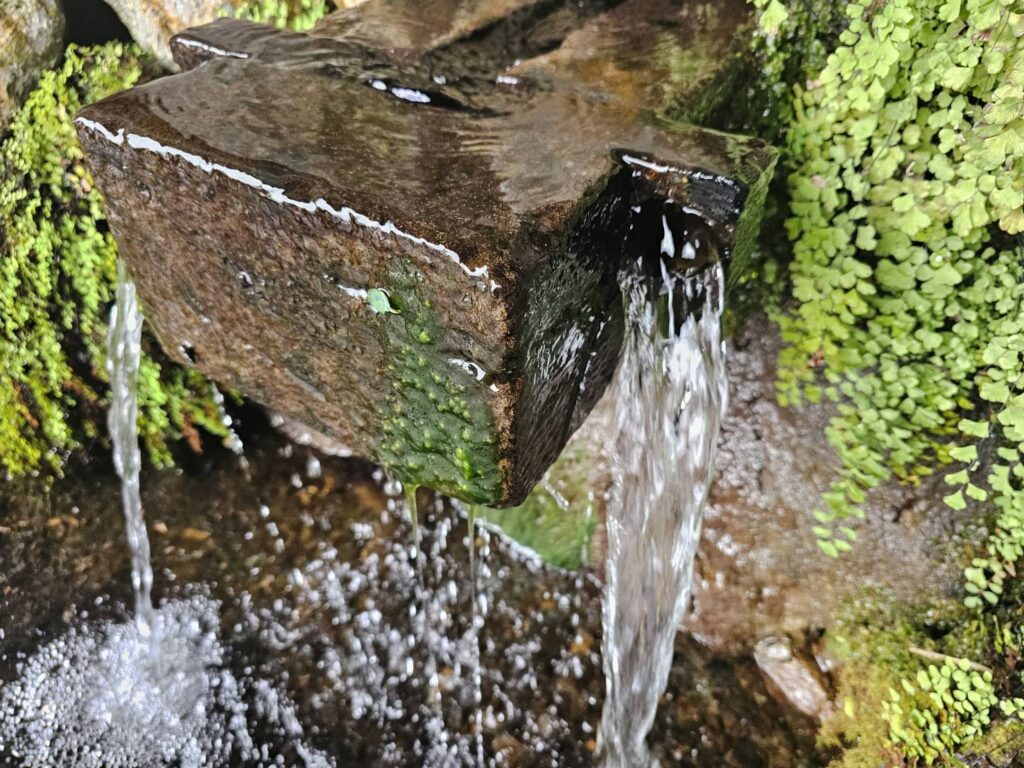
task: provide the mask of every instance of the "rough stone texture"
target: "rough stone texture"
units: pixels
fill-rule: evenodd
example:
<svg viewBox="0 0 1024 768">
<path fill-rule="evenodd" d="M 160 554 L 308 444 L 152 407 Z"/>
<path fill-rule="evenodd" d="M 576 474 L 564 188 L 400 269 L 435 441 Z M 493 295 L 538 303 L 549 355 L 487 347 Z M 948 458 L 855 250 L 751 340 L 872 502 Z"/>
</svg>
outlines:
<svg viewBox="0 0 1024 768">
<path fill-rule="evenodd" d="M 398 471 L 404 480 L 491 505 L 516 504 L 541 475 L 600 396 L 617 361 L 622 321 L 616 274 L 626 259 L 658 257 L 669 228 L 677 261 L 689 241 L 704 258 L 730 257 L 749 232 L 775 153 L 761 143 L 669 122 L 665 112 L 685 98 L 707 97 L 701 89 L 728 61 L 734 34 L 749 12 L 743 0 L 712 4 L 641 0 L 572 3 L 446 2 L 437 13 L 378 0 L 326 20 L 308 36 L 225 19 L 180 35 L 172 46 L 185 72 L 117 95 L 82 111 L 78 130 L 109 206 L 111 225 L 165 347 L 173 355 L 314 430 Z"/>
<path fill-rule="evenodd" d="M 172 36 L 186 28 L 209 22 L 233 8 L 235 4 L 232 0 L 106 0 L 142 48 L 152 54 L 166 67 L 173 68 L 175 64 L 169 45 Z"/>
<path fill-rule="evenodd" d="M 816 546 L 811 515 L 835 474 L 838 462 L 824 435 L 828 407 L 781 408 L 776 402 L 774 388 L 779 341 L 776 328 L 762 316 L 754 316 L 730 344 L 730 409 L 722 431 L 717 464 L 717 479 L 704 520 L 703 538 L 698 556 L 693 610 L 686 621 L 687 629 L 705 643 L 718 648 L 748 647 L 769 635 L 789 635 L 799 640 L 828 625 L 831 612 L 843 598 L 855 598 L 873 588 L 908 602 L 957 595 L 962 580 L 957 559 L 971 514 L 953 512 L 940 500 L 947 490 L 940 477 L 933 477 L 915 488 L 890 483 L 869 495 L 866 521 L 853 523 L 860 536 L 850 552 L 835 560 L 826 556 Z"/>
<path fill-rule="evenodd" d="M 41 71 L 53 66 L 59 59 L 63 49 L 64 17 L 58 0 L 0 0 L 0 136 L 4 133 L 16 111 L 36 82 Z"/>
</svg>

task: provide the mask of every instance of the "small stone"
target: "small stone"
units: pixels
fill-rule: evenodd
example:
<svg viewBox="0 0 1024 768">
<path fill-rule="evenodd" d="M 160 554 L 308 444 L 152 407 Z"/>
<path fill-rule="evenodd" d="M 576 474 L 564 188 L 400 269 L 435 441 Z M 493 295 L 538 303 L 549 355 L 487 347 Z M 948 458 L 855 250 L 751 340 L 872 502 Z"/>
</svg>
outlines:
<svg viewBox="0 0 1024 768">
<path fill-rule="evenodd" d="M 65 19 L 58 0 L 0 0 L 0 136 L 5 131 L 16 111 L 33 87 L 42 71 L 55 65 L 62 53 Z"/>
<path fill-rule="evenodd" d="M 229 0 L 107 0 L 134 38 L 144 50 L 152 54 L 166 67 L 174 69 L 175 65 L 169 44 L 171 37 L 185 28 L 206 23 L 231 11 L 235 5 Z"/>
<path fill-rule="evenodd" d="M 824 720 L 832 714 L 833 708 L 830 697 L 813 662 L 805 657 L 794 654 L 790 639 L 786 637 L 769 637 L 760 641 L 755 648 L 754 656 L 759 668 L 774 685 L 775 692 L 788 704 L 804 714 L 819 720 Z"/>
</svg>

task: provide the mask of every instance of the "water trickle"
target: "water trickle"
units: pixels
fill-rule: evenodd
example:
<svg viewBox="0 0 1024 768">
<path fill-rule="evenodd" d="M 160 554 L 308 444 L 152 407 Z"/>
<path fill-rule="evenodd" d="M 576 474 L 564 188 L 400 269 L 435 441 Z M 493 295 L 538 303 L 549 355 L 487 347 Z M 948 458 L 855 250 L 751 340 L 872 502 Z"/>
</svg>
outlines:
<svg viewBox="0 0 1024 768">
<path fill-rule="evenodd" d="M 602 715 L 600 747 L 606 767 L 639 768 L 658 765 L 645 744 L 672 664 L 674 639 L 691 590 L 694 555 L 698 544 L 702 513 L 712 477 L 716 442 L 727 399 L 727 384 L 721 328 L 723 277 L 720 265 L 713 265 L 694 275 L 670 274 L 662 261 L 662 287 L 656 294 L 649 281 L 636 273 L 623 277 L 622 288 L 626 303 L 627 329 L 622 358 L 612 387 L 618 423 L 614 445 L 614 487 L 607 513 L 608 552 L 603 610 L 606 699 Z"/>
<path fill-rule="evenodd" d="M 478 571 L 476 561 L 476 509 L 474 505 L 468 505 L 466 514 L 469 580 L 471 603 L 469 641 L 471 645 L 471 656 L 470 669 L 473 706 L 472 736 L 477 766 L 484 766 L 484 746 L 482 726 L 483 720 L 480 633 L 485 621 L 485 613 L 479 601 Z"/>
<path fill-rule="evenodd" d="M 426 715 L 428 722 L 425 730 L 428 740 L 426 750 L 428 755 L 438 752 L 443 754 L 446 741 L 438 674 L 437 655 L 438 630 L 435 612 L 435 597 L 427 585 L 426 572 L 423 554 L 423 542 L 420 529 L 416 486 L 410 485 L 405 486 L 405 496 L 407 512 L 410 521 L 412 542 L 411 559 L 415 564 L 416 574 L 415 600 L 411 608 L 413 615 L 413 627 L 417 642 L 421 643 L 425 651 L 423 672 L 426 685 L 426 700 L 429 710 Z"/>
<path fill-rule="evenodd" d="M 169 765 L 191 768 L 229 764 L 282 765 L 278 746 L 262 742 L 262 735 L 284 735 L 281 741 L 310 768 L 333 768 L 335 762 L 305 743 L 294 705 L 273 686 L 262 680 L 238 679 L 227 665 L 227 652 L 220 640 L 219 604 L 201 595 L 167 602 L 157 610 L 152 601 L 153 568 L 140 491 L 141 456 L 137 427 L 142 318 L 135 289 L 123 265 L 119 263 L 115 305 L 112 309 L 107 342 L 111 400 L 108 423 L 117 474 L 121 479 L 122 503 L 130 554 L 134 623 L 104 622 L 85 624 L 48 643 L 18 666 L 18 679 L 0 687 L 0 761 L 7 757 L 27 766 L 73 765 L 79 768 L 158 768 Z M 228 415 L 221 415 L 232 439 L 225 443 L 238 454 L 246 470 L 241 442 L 233 431 Z"/>
<path fill-rule="evenodd" d="M 116 471 L 122 482 L 122 499 L 131 563 L 131 579 L 134 597 L 135 619 L 140 635 L 149 636 L 153 629 L 155 616 L 151 595 L 153 576 L 150 554 L 150 546 L 140 496 L 141 455 L 137 432 L 139 368 L 140 364 L 142 319 L 134 285 L 127 274 L 123 262 L 118 262 L 116 301 L 112 309 L 107 340 L 107 370 L 110 377 L 111 395 L 108 423 Z"/>
</svg>

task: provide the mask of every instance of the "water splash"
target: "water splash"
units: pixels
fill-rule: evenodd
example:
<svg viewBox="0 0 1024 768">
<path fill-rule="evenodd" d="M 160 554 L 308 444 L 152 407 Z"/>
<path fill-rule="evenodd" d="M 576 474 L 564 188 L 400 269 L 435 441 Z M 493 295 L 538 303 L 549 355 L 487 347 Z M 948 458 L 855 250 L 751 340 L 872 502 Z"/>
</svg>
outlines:
<svg viewBox="0 0 1024 768">
<path fill-rule="evenodd" d="M 294 704 L 263 680 L 238 680 L 227 666 L 227 655 L 220 641 L 219 604 L 202 596 L 168 602 L 156 610 L 151 597 L 153 571 L 140 491 L 141 456 L 137 427 L 142 318 L 134 285 L 119 262 L 115 305 L 112 309 L 107 341 L 111 396 L 108 424 L 117 474 L 121 478 L 123 511 L 130 553 L 134 611 L 134 623 L 106 622 L 78 626 L 44 646 L 19 666 L 17 679 L 0 688 L 0 759 L 10 758 L 25 766 L 73 765 L 79 768 L 146 768 L 173 765 L 185 768 L 232 764 L 281 765 L 285 755 L 255 734 L 273 734 L 309 768 L 333 768 L 334 762 L 304 743 Z"/>
<path fill-rule="evenodd" d="M 718 264 L 693 275 L 672 275 L 662 264 L 662 290 L 655 296 L 649 281 L 636 274 L 624 276 L 622 288 L 626 301 L 627 328 L 622 358 L 613 386 L 618 424 L 614 444 L 614 487 L 607 513 L 608 549 L 605 598 L 603 606 L 604 642 L 603 647 L 607 694 L 602 716 L 600 748 L 606 767 L 639 768 L 658 765 L 645 744 L 671 667 L 675 635 L 691 591 L 693 562 L 698 542 L 703 509 L 712 477 L 716 442 L 728 395 L 721 327 L 724 276 Z M 676 318 L 678 306 L 699 308 Z"/>
<path fill-rule="evenodd" d="M 228 666 L 227 651 L 219 638 L 219 604 L 199 595 L 186 600 L 168 602 L 153 613 L 160 630 L 158 646 L 133 623 L 106 622 L 82 625 L 43 646 L 18 668 L 18 678 L 5 685 L 0 696 L 0 763 L 27 767 L 70 766 L 77 768 L 202 768 L 231 765 L 282 766 L 287 756 L 297 755 L 305 768 L 333 768 L 334 761 L 305 743 L 295 707 L 278 689 L 263 681 L 238 678 Z"/>
<path fill-rule="evenodd" d="M 122 501 L 131 561 L 131 579 L 134 597 L 136 624 L 141 635 L 148 636 L 153 632 L 155 615 L 151 594 L 153 578 L 150 554 L 150 545 L 143 512 L 140 493 L 141 455 L 137 432 L 139 368 L 140 364 L 142 320 L 134 285 L 127 274 L 124 264 L 118 261 L 116 299 L 112 309 L 107 340 L 107 370 L 110 377 L 111 405 L 108 414 L 108 428 L 113 449 L 115 469 L 122 482 Z"/>
</svg>

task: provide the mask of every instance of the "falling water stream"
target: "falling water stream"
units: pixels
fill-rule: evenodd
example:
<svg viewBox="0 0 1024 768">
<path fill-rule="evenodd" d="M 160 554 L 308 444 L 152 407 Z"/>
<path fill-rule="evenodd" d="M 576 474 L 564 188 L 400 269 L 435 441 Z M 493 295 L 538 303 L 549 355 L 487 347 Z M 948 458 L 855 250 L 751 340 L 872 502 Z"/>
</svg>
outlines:
<svg viewBox="0 0 1024 768">
<path fill-rule="evenodd" d="M 129 547 L 134 621 L 84 622 L 43 646 L 19 667 L 19 678 L 0 691 L 0 752 L 22 757 L 25 765 L 133 766 L 277 765 L 287 749 L 289 765 L 334 766 L 333 759 L 305 743 L 296 708 L 279 687 L 248 670 L 240 677 L 229 667 L 230 645 L 223 644 L 219 603 L 200 595 L 153 604 L 149 540 L 140 497 L 137 393 L 142 321 L 133 285 L 121 267 L 108 340 L 112 399 L 109 422 Z M 623 277 L 627 327 L 622 361 L 609 394 L 616 412 L 613 491 L 609 502 L 603 658 L 607 690 L 597 747 L 608 768 L 646 768 L 657 764 L 645 745 L 672 662 L 674 637 L 690 592 L 693 560 L 713 466 L 715 441 L 727 398 L 721 329 L 723 270 L 716 264 L 693 275 L 671 274 L 663 265 L 660 279 Z M 290 577 L 300 597 L 348 628 L 349 640 L 326 653 L 320 674 L 333 681 L 355 720 L 373 722 L 385 741 L 395 719 L 408 721 L 421 734 L 410 754 L 389 743 L 384 765 L 496 765 L 485 753 L 484 728 L 494 732 L 506 721 L 520 721 L 538 755 L 550 748 L 550 765 L 561 764 L 551 743 L 566 725 L 547 713 L 532 717 L 502 691 L 537 689 L 536 668 L 550 665 L 569 680 L 583 678 L 587 658 L 563 649 L 540 658 L 544 631 L 524 632 L 542 614 L 513 615 L 504 595 L 494 592 L 488 530 L 466 514 L 467 572 L 448 553 L 447 539 L 462 526 L 439 497 L 422 511 L 433 525 L 422 531 L 408 493 L 412 546 L 397 544 L 384 561 L 396 580 L 376 587 L 406 596 L 407 623 L 388 627 L 372 598 L 364 602 L 359 592 L 373 582 L 374 559 L 358 564 L 334 563 L 326 553 Z M 502 676 L 487 666 L 488 700 L 483 699 L 482 637 L 494 618 L 525 633 L 504 651 L 514 673 Z M 577 622 L 580 596 L 544 594 Z M 258 510 L 280 553 L 285 547 L 264 503 Z M 383 516 L 399 512 L 401 492 L 393 482 L 388 507 Z M 516 556 L 531 569 L 540 568 L 526 551 Z M 488 662 L 493 664 L 494 636 L 486 640 Z M 404 701 L 402 691 L 410 685 L 419 695 Z M 458 620 L 460 602 L 467 607 L 468 620 Z M 272 630 L 272 644 L 280 642 L 281 630 Z M 242 451 L 235 435 L 229 447 Z M 573 643 L 586 647 L 581 633 Z"/>
<path fill-rule="evenodd" d="M 672 275 L 663 263 L 660 291 L 638 274 L 623 277 L 627 325 L 623 354 L 613 387 L 617 429 L 614 441 L 614 486 L 607 512 L 608 553 L 603 611 L 606 694 L 600 733 L 604 764 L 610 768 L 642 768 L 657 765 L 646 744 L 660 696 L 665 690 L 672 661 L 675 635 L 691 592 L 692 574 L 703 510 L 712 477 L 717 436 L 727 401 L 727 384 L 721 328 L 724 276 L 718 263 L 694 275 Z"/>
<path fill-rule="evenodd" d="M 134 596 L 135 621 L 141 635 L 148 636 L 154 629 L 155 614 L 151 594 L 153 579 L 149 539 L 143 512 L 140 491 L 141 456 L 137 426 L 138 408 L 138 387 L 141 352 L 142 319 L 133 282 L 127 277 L 123 262 L 119 261 L 115 304 L 112 308 L 107 341 L 107 370 L 110 377 L 111 403 L 108 415 L 108 428 L 112 444 L 115 468 L 121 480 L 122 500 L 131 565 L 131 579 Z"/>
<path fill-rule="evenodd" d="M 170 765 L 197 768 L 239 761 L 247 765 L 280 765 L 268 745 L 255 738 L 253 726 L 283 733 L 292 741 L 291 747 L 309 768 L 330 768 L 334 763 L 304 743 L 292 703 L 273 686 L 258 680 L 239 680 L 225 664 L 227 652 L 220 641 L 219 604 L 200 595 L 155 607 L 151 595 L 153 576 L 149 538 L 140 496 L 141 455 L 137 427 L 142 318 L 133 283 L 119 262 L 115 304 L 112 309 L 108 337 L 108 368 L 112 394 L 108 422 L 116 470 L 119 475 L 129 553 L 134 610 L 132 623 L 114 621 L 83 623 L 48 643 L 19 666 L 19 679 L 0 687 L 0 756 L 23 766 L 73 766 L 77 768 L 145 768 Z"/>
</svg>

